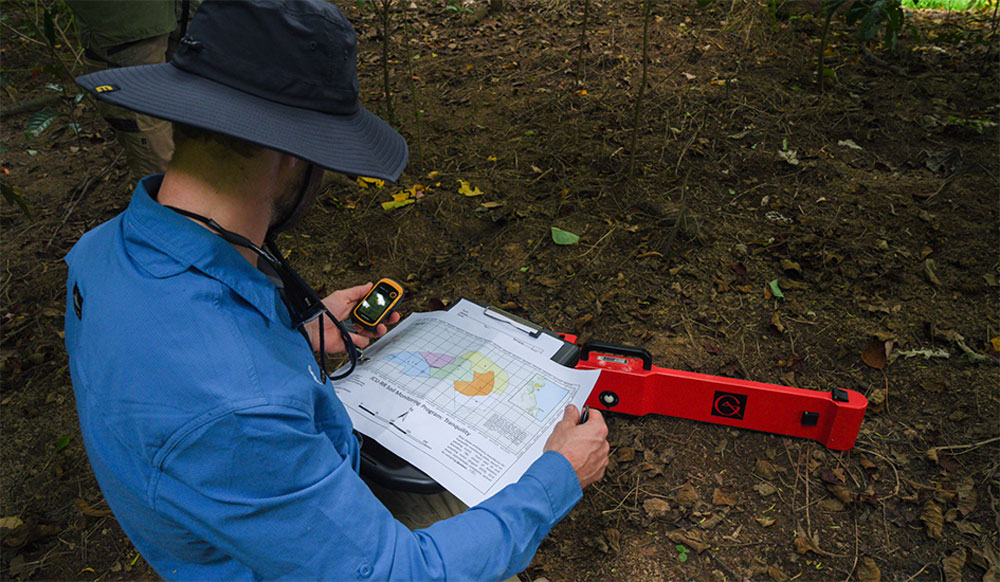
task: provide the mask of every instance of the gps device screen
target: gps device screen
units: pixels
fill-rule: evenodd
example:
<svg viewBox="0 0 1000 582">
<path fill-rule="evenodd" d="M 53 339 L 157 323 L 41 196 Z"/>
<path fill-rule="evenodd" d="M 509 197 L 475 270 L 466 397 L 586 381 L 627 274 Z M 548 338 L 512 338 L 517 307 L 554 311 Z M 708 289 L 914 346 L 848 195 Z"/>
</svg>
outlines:
<svg viewBox="0 0 1000 582">
<path fill-rule="evenodd" d="M 389 279 L 380 279 L 373 288 L 352 311 L 352 319 L 361 326 L 367 328 L 374 328 L 391 313 L 394 306 L 399 302 L 403 294 L 402 287 L 397 283 Z"/>
</svg>

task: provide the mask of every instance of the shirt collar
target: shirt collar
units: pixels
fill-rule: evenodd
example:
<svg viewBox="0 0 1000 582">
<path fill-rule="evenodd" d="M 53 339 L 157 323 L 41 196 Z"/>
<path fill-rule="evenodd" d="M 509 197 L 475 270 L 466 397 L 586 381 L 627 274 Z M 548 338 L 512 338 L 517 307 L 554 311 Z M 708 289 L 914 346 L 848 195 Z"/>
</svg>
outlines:
<svg viewBox="0 0 1000 582">
<path fill-rule="evenodd" d="M 168 277 L 193 268 L 222 283 L 256 308 L 259 312 L 272 321 L 280 320 L 277 310 L 275 286 L 266 276 L 247 261 L 232 245 L 202 226 L 158 203 L 155 198 L 162 183 L 163 175 L 150 175 L 139 181 L 128 208 L 124 213 L 123 232 L 127 249 L 131 257 L 155 277 Z"/>
</svg>

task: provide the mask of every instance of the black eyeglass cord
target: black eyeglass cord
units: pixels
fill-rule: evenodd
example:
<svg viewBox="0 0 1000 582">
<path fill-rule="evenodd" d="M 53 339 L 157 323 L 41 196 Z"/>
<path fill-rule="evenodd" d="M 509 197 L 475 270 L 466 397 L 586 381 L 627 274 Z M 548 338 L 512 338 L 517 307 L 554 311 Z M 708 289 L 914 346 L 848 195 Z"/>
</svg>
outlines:
<svg viewBox="0 0 1000 582">
<path fill-rule="evenodd" d="M 265 248 L 260 247 L 242 235 L 225 229 L 213 219 L 182 209 L 171 206 L 164 206 L 180 214 L 203 223 L 215 231 L 222 238 L 231 244 L 249 249 L 265 261 L 282 280 L 284 287 L 281 296 L 292 318 L 293 325 L 310 341 L 304 324 L 318 318 L 319 338 L 319 361 L 324 383 L 326 379 L 337 380 L 345 378 L 354 371 L 360 354 L 346 326 L 331 313 L 317 293 L 312 289 L 290 265 L 278 248 L 273 233 L 269 233 L 265 241 Z M 334 323 L 341 335 L 350 364 L 345 371 L 335 375 L 328 374 L 326 369 L 324 316 Z"/>
</svg>

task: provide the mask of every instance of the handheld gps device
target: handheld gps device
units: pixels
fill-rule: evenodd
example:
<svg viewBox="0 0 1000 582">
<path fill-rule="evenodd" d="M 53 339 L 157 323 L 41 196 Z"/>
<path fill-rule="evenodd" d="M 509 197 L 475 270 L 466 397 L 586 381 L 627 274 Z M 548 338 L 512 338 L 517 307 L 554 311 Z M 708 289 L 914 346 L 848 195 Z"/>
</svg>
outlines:
<svg viewBox="0 0 1000 582">
<path fill-rule="evenodd" d="M 369 292 L 355 307 L 351 313 L 351 319 L 364 330 L 373 331 L 377 328 L 378 324 L 387 321 L 394 308 L 403 297 L 404 293 L 403 287 L 397 282 L 388 278 L 379 279 Z"/>
</svg>

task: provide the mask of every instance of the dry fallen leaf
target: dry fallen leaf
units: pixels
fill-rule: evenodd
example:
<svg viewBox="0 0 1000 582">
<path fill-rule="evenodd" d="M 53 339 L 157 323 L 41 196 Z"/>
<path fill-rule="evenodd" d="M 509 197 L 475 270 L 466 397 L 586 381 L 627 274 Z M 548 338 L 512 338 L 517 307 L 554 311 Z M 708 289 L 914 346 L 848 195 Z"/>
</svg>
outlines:
<svg viewBox="0 0 1000 582">
<path fill-rule="evenodd" d="M 869 557 L 864 557 L 860 562 L 857 568 L 856 574 L 859 582 L 880 582 L 881 576 L 880 570 L 874 560 Z"/>
<path fill-rule="evenodd" d="M 459 179 L 458 181 L 460 186 L 457 192 L 467 197 L 471 197 L 480 196 L 484 193 L 477 187 L 472 187 L 469 182 Z"/>
<path fill-rule="evenodd" d="M 756 521 L 763 527 L 769 527 L 773 525 L 776 521 L 775 519 L 767 516 L 757 516 Z"/>
<path fill-rule="evenodd" d="M 632 447 L 621 447 L 616 453 L 616 457 L 618 461 L 623 463 L 633 461 L 636 455 L 636 450 Z"/>
<path fill-rule="evenodd" d="M 695 504 L 699 499 L 699 494 L 689 482 L 686 482 L 678 491 L 675 499 L 678 505 L 686 507 L 689 507 Z"/>
<path fill-rule="evenodd" d="M 845 505 L 850 505 L 853 501 L 853 493 L 846 486 L 828 483 L 827 482 L 826 487 L 836 498 L 838 500 Z"/>
<path fill-rule="evenodd" d="M 965 520 L 961 520 L 954 522 L 959 532 L 966 535 L 972 536 L 977 538 L 983 534 L 983 530 L 982 526 L 974 522 L 970 522 Z"/>
<path fill-rule="evenodd" d="M 794 539 L 794 544 L 796 552 L 803 555 L 811 551 L 812 552 L 818 555 L 822 555 L 822 553 L 813 541 L 804 535 L 797 535 Z"/>
<path fill-rule="evenodd" d="M 839 500 L 834 498 L 825 498 L 818 503 L 818 506 L 822 509 L 832 512 L 843 511 L 846 505 Z"/>
<path fill-rule="evenodd" d="M 942 560 L 942 568 L 946 582 L 962 582 L 963 579 L 962 570 L 964 568 L 967 557 L 967 553 L 964 548 L 960 548 Z"/>
<path fill-rule="evenodd" d="M 936 273 L 936 264 L 934 260 L 928 257 L 924 262 L 924 273 L 929 282 L 938 287 L 943 286 Z"/>
<path fill-rule="evenodd" d="M 358 177 L 356 180 L 359 186 L 366 188 L 372 187 L 379 188 L 384 188 L 385 181 L 380 179 L 374 178 L 362 177 Z"/>
<path fill-rule="evenodd" d="M 762 477 L 769 480 L 773 480 L 777 478 L 777 473 L 779 469 L 772 463 L 770 461 L 759 459 L 756 463 L 756 472 Z"/>
<path fill-rule="evenodd" d="M 735 492 L 726 492 L 721 489 L 715 488 L 713 493 L 713 497 L 712 501 L 714 505 L 723 505 L 734 506 L 738 504 L 737 496 Z"/>
<path fill-rule="evenodd" d="M 754 486 L 754 489 L 762 496 L 766 497 L 774 494 L 778 491 L 775 486 L 765 482 Z"/>
<path fill-rule="evenodd" d="M 861 354 L 861 359 L 869 366 L 876 369 L 882 369 L 886 367 L 887 361 L 887 355 L 889 343 L 878 340 L 869 340 L 865 348 Z"/>
<path fill-rule="evenodd" d="M 611 549 L 618 553 L 621 551 L 621 534 L 619 530 L 615 528 L 609 528 L 603 531 L 604 536 Z"/>
<path fill-rule="evenodd" d="M 978 495 L 973 482 L 970 478 L 966 478 L 957 486 L 958 502 L 957 509 L 963 516 L 967 516 L 975 510 L 978 502 Z"/>
<path fill-rule="evenodd" d="M 787 582 L 790 580 L 789 576 L 782 571 L 776 564 L 769 566 L 767 572 L 769 577 L 775 582 Z"/>
<path fill-rule="evenodd" d="M 667 533 L 667 537 L 672 541 L 679 544 L 683 544 L 700 553 L 709 548 L 710 544 L 707 539 L 707 534 L 702 531 L 686 531 L 678 529 Z"/>
<path fill-rule="evenodd" d="M 944 524 L 943 513 L 940 507 L 932 501 L 927 501 L 924 506 L 920 516 L 921 521 L 926 525 L 928 536 L 933 539 L 942 539 L 942 529 Z"/>
<path fill-rule="evenodd" d="M 667 513 L 670 509 L 669 503 L 663 499 L 657 498 L 649 498 L 643 501 L 643 507 L 649 517 L 658 517 Z"/>
</svg>

